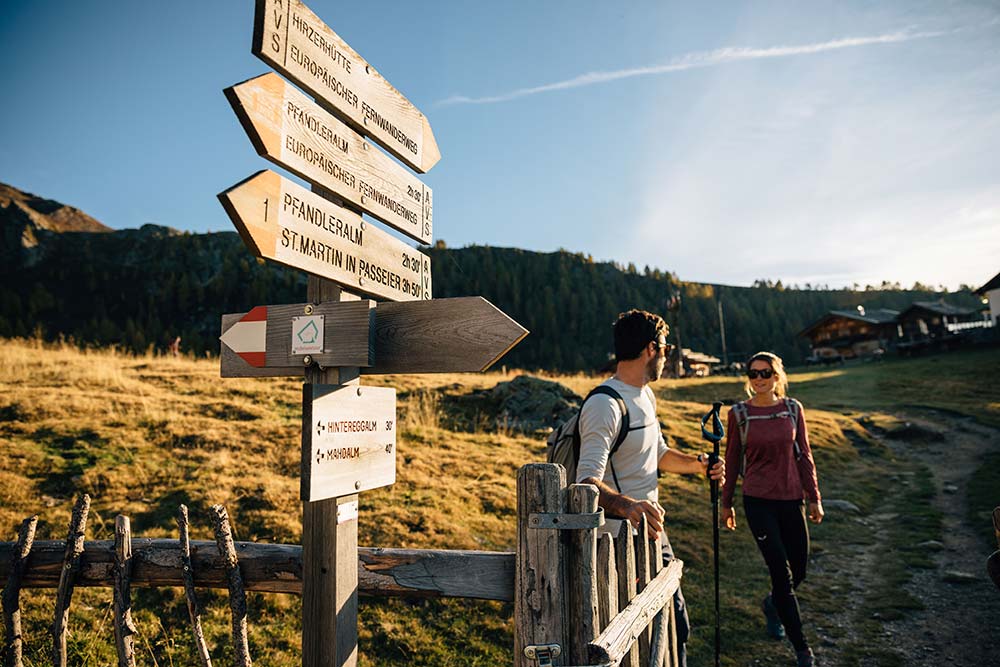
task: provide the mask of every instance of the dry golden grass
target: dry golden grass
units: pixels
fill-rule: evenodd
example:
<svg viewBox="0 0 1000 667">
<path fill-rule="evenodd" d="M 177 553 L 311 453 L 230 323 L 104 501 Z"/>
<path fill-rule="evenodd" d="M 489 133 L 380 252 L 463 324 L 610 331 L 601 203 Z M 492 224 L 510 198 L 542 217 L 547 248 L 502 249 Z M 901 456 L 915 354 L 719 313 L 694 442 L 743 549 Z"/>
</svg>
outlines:
<svg viewBox="0 0 1000 667">
<path fill-rule="evenodd" d="M 228 506 L 238 539 L 298 543 L 301 529 L 298 474 L 301 422 L 301 379 L 220 379 L 217 360 L 126 354 L 19 340 L 0 342 L 0 539 L 12 540 L 23 517 L 40 513 L 38 539 L 64 539 L 73 497 L 86 491 L 94 498 L 88 539 L 111 539 L 115 514 L 129 514 L 135 534 L 150 537 L 175 535 L 174 516 L 180 502 L 191 507 L 194 539 L 211 539 L 206 509 L 217 502 Z M 524 435 L 482 412 L 455 416 L 456 405 L 475 390 L 491 388 L 514 373 L 364 377 L 363 383 L 397 388 L 400 425 L 396 485 L 361 494 L 360 543 L 371 546 L 513 550 L 515 539 L 515 478 L 518 467 L 544 458 L 544 438 Z M 414 603 L 362 601 L 361 664 L 508 664 L 511 641 L 510 605 L 463 601 Z M 840 370 L 801 376 L 799 386 L 814 394 L 806 403 L 821 481 L 827 497 L 849 497 L 867 510 L 875 503 L 885 460 L 849 410 L 820 411 L 818 386 L 833 386 L 833 401 L 848 401 Z M 705 479 L 670 475 L 661 482 L 674 547 L 686 562 L 685 587 L 697 624 L 707 625 L 710 608 L 711 516 Z M 733 377 L 657 382 L 660 418 L 675 446 L 688 452 L 703 449 L 698 423 L 712 399 L 739 397 L 741 381 Z M 147 662 L 163 665 L 197 664 L 189 639 L 181 591 L 137 591 L 137 616 Z M 253 654 L 261 665 L 292 665 L 298 662 L 299 600 L 292 596 L 254 594 L 250 600 Z M 731 636 L 752 641 L 757 589 L 765 585 L 763 569 L 746 530 L 722 538 L 739 578 L 730 582 Z M 81 591 L 74 603 L 73 664 L 109 664 L 114 660 L 108 621 L 110 589 Z M 45 627 L 51 613 L 50 591 L 25 595 L 32 664 L 45 664 Z M 228 660 L 226 605 L 221 595 L 208 595 L 206 624 L 215 659 Z M 549 376 L 583 395 L 598 381 L 591 376 Z M 815 531 L 815 545 L 820 551 L 842 537 L 834 522 Z M 705 633 L 692 644 L 695 655 L 708 656 Z M 777 656 L 783 652 L 761 642 L 759 656 Z M 891 417 L 874 414 L 883 427 Z M 996 410 L 997 398 L 983 402 Z"/>
</svg>

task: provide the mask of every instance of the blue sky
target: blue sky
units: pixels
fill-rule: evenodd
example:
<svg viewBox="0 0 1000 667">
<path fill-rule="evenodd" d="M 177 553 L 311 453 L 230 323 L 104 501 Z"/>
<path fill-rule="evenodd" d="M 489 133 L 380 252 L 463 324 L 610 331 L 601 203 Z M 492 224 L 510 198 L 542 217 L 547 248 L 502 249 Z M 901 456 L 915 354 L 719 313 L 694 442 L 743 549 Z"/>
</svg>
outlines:
<svg viewBox="0 0 1000 667">
<path fill-rule="evenodd" d="M 685 280 L 746 285 L 758 278 L 836 286 L 890 281 L 981 285 L 1000 268 L 1000 6 L 989 2 L 723 3 L 707 12 L 697 3 L 562 1 L 511 2 L 341 3 L 312 0 L 308 5 L 429 117 L 443 158 L 424 178 L 435 194 L 434 236 L 454 247 L 475 243 L 548 251 L 563 248 L 604 259 L 673 271 Z M 37 2 L 6 6 L 0 24 L 0 181 L 79 207 L 115 229 L 152 222 L 197 232 L 232 229 L 214 195 L 269 164 L 256 156 L 221 90 L 269 69 L 250 53 L 253 1 L 155 3 Z"/>
</svg>

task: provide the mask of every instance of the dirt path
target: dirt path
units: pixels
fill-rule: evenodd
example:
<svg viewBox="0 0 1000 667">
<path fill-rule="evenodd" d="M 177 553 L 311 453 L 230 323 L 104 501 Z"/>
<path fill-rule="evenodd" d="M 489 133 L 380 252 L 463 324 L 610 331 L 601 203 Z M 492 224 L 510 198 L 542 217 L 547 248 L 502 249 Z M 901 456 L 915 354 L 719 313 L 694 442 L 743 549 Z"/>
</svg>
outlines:
<svg viewBox="0 0 1000 667">
<path fill-rule="evenodd" d="M 907 590 L 923 603 L 926 609 L 909 613 L 903 620 L 885 623 L 886 642 L 905 657 L 907 665 L 963 665 L 981 667 L 1000 665 L 1000 593 L 986 574 L 984 561 L 991 551 L 982 540 L 982 526 L 970 527 L 966 511 L 966 486 L 971 475 L 981 463 L 982 455 L 992 448 L 995 452 L 1000 435 L 997 431 L 977 424 L 972 419 L 935 415 L 931 419 L 907 417 L 916 425 L 944 433 L 944 439 L 918 445 L 885 440 L 901 456 L 906 456 L 926 466 L 931 471 L 936 493 L 932 503 L 943 515 L 942 548 L 932 544 L 927 548 L 938 548 L 935 558 L 937 569 L 916 570 Z M 997 504 L 1000 504 L 1000 489 L 997 489 Z"/>
</svg>

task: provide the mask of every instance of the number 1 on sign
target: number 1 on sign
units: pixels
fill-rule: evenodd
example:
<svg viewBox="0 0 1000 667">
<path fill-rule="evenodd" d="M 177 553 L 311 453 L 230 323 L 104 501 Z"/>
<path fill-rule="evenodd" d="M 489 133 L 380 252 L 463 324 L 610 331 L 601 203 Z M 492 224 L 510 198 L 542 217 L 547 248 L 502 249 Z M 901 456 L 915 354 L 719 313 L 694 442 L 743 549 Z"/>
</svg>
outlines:
<svg viewBox="0 0 1000 667">
<path fill-rule="evenodd" d="M 269 200 L 266 198 L 264 201 L 264 221 L 266 222 L 268 218 L 268 206 Z"/>
</svg>

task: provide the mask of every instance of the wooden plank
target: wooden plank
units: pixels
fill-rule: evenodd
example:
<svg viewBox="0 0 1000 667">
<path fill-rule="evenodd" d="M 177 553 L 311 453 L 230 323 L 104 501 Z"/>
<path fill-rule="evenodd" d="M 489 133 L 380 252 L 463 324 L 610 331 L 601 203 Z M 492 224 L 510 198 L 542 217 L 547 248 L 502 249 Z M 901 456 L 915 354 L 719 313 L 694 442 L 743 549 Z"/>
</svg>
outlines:
<svg viewBox="0 0 1000 667">
<path fill-rule="evenodd" d="M 2 605 L 5 629 L 5 637 L 2 655 L 6 664 L 12 667 L 22 667 L 23 643 L 19 595 L 29 556 L 31 552 L 39 516 L 35 515 L 24 520 L 21 525 L 11 558 L 4 560 L 11 565 L 2 594 Z"/>
<path fill-rule="evenodd" d="M 137 631 L 131 612 L 131 593 L 130 582 L 132 559 L 130 519 L 126 516 L 118 515 L 115 522 L 115 560 L 113 594 L 113 620 L 115 644 L 119 667 L 135 667 L 134 635 Z"/>
<path fill-rule="evenodd" d="M 263 170 L 218 195 L 219 199 L 244 242 L 254 255 L 333 281 L 349 289 L 380 298 L 401 301 L 431 299 L 430 258 L 372 224 L 363 220 L 360 215 L 302 187 L 272 171 Z"/>
<path fill-rule="evenodd" d="M 636 636 L 642 636 L 649 624 L 652 615 L 667 604 L 680 584 L 683 567 L 682 561 L 673 560 L 653 579 L 647 585 L 611 622 L 608 627 L 588 648 L 589 664 L 618 664 L 625 656 Z M 649 664 L 647 656 L 646 662 L 641 663 L 644 667 Z"/>
<path fill-rule="evenodd" d="M 373 366 L 361 367 L 361 374 L 476 372 L 489 368 L 528 334 L 527 330 L 482 297 L 460 297 L 446 299 L 376 304 L 372 329 Z M 266 367 L 253 367 L 223 343 L 221 353 L 221 377 L 265 377 L 298 376 L 303 374 L 302 356 L 288 355 L 281 357 L 281 349 L 273 353 L 270 347 L 280 336 L 273 338 L 267 335 Z M 267 306 L 268 328 L 276 318 L 272 313 L 303 312 L 306 303 L 279 307 Z M 222 315 L 222 336 L 247 314 L 240 313 Z M 340 308 L 344 304 L 320 304 L 321 313 Z M 313 355 L 316 363 L 330 365 L 326 355 Z M 326 339 L 337 336 L 341 341 L 348 336 L 332 333 L 327 326 Z M 283 358 L 289 365 L 270 366 L 271 362 L 284 363 Z M 290 320 L 283 325 L 291 332 Z"/>
<path fill-rule="evenodd" d="M 534 529 L 529 527 L 528 514 L 540 512 L 560 512 L 564 511 L 566 482 L 564 467 L 552 464 L 528 464 L 519 469 L 517 479 L 518 516 L 517 535 L 517 557 L 514 609 L 514 667 L 534 667 L 537 663 L 524 655 L 524 648 L 529 645 L 558 644 L 563 648 L 567 647 L 566 609 L 565 548 L 557 529 Z"/>
<path fill-rule="evenodd" d="M 63 555 L 57 589 L 54 621 L 52 627 L 53 646 L 52 651 L 53 664 L 57 667 L 65 667 L 67 663 L 67 633 L 71 600 L 80 566 L 81 557 L 85 550 L 84 538 L 91 500 L 89 494 L 83 494 L 78 499 L 73 508 Z"/>
<path fill-rule="evenodd" d="M 358 569 L 356 565 L 357 554 L 358 494 L 303 503 L 303 588 L 302 625 L 303 667 L 355 667 L 358 657 Z M 312 365 L 306 372 L 306 384 L 335 384 L 359 386 L 359 368 L 353 367 L 320 368 Z M 311 276 L 308 281 L 307 300 L 317 303 L 332 301 L 352 300 L 354 296 L 345 292 L 334 282 Z"/>
<path fill-rule="evenodd" d="M 432 191 L 421 180 L 274 73 L 269 73 L 226 89 L 225 93 L 258 154 L 370 214 L 394 228 L 425 244 L 432 241 Z"/>
<path fill-rule="evenodd" d="M 585 665 L 588 657 L 587 647 L 599 634 L 597 547 L 597 528 L 571 530 L 569 537 L 568 579 L 570 596 L 568 611 L 568 622 L 571 635 L 570 658 L 574 664 Z M 570 514 L 595 513 L 598 509 L 598 491 L 596 486 L 589 484 L 574 484 L 569 486 L 568 499 L 568 510 Z"/>
<path fill-rule="evenodd" d="M 637 594 L 641 594 L 651 579 L 649 552 L 646 544 L 648 531 L 648 524 L 646 515 L 642 515 L 637 531 L 633 538 L 636 557 L 636 573 L 637 579 L 636 588 Z M 649 661 L 651 642 L 651 630 L 649 624 L 653 617 L 646 617 L 646 628 L 638 637 L 639 661 L 641 665 L 648 665 Z"/>
<path fill-rule="evenodd" d="M 624 610 L 636 595 L 636 567 L 634 543 L 632 537 L 631 527 L 628 521 L 621 521 L 619 532 L 615 540 L 615 556 L 619 589 L 618 590 L 618 610 Z M 622 664 L 626 667 L 639 667 L 639 656 L 638 647 L 633 642 Z M 602 631 L 606 630 L 607 626 Z"/>
<path fill-rule="evenodd" d="M 408 165 L 420 172 L 427 172 L 441 157 L 427 118 L 367 62 L 299 0 L 257 0 L 252 51 L 259 58 L 311 94 L 326 108 L 342 117 L 358 131 L 371 137 Z"/>
<path fill-rule="evenodd" d="M 505 552 L 376 548 L 359 547 L 358 553 L 359 593 L 366 596 L 412 598 L 453 597 L 513 602 L 515 553 Z M 298 545 L 235 542 L 246 590 L 295 594 L 302 593 L 302 548 Z M 184 562 L 175 539 L 133 538 L 133 565 L 131 583 L 133 587 L 184 586 Z M 21 585 L 26 588 L 55 588 L 59 581 L 63 561 L 64 541 L 35 541 Z M 106 541 L 86 541 L 77 579 L 77 587 L 110 587 L 113 583 L 114 542 Z M 227 574 L 219 561 L 215 541 L 190 541 L 190 568 L 196 587 L 222 589 L 228 586 Z M 16 542 L 0 542 L 0 579 L 11 576 Z"/>
<path fill-rule="evenodd" d="M 597 571 L 598 593 L 599 631 L 603 631 L 607 626 L 609 622 L 618 612 L 618 580 L 615 555 L 615 547 L 613 537 L 608 533 L 603 533 L 598 536 L 597 557 Z"/>
<path fill-rule="evenodd" d="M 310 502 L 348 495 L 393 484 L 396 479 L 396 389 L 386 387 L 362 387 L 355 385 L 330 385 L 304 384 L 303 391 L 302 466 L 300 479 L 302 500 Z"/>
</svg>

